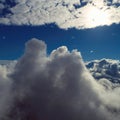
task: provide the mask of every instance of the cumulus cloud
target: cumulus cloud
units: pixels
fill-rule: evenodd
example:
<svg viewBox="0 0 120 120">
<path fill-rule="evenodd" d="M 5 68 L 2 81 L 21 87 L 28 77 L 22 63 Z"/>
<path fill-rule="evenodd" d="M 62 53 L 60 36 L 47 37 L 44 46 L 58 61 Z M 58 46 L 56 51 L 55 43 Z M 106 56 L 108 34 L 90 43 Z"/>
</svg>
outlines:
<svg viewBox="0 0 120 120">
<path fill-rule="evenodd" d="M 100 59 L 102 60 L 97 60 L 91 61 L 87 63 L 86 64 L 87 67 L 95 78 L 96 79 L 100 80 L 101 79 L 109 79 L 109 81 L 117 83 L 120 83 L 120 62 L 119 60 L 105 59 Z"/>
<path fill-rule="evenodd" d="M 90 72 L 93 76 L 98 82 L 100 84 L 106 89 L 106 91 L 104 95 L 105 95 L 105 98 L 110 98 L 110 100 L 106 99 L 104 102 L 107 100 L 108 108 L 114 107 L 112 108 L 115 108 L 111 110 L 114 112 L 119 111 L 119 101 L 118 103 L 119 99 L 120 82 L 119 76 L 120 78 L 120 62 L 119 60 L 105 59 L 106 58 L 99 60 L 94 60 L 87 63 L 86 62 L 86 67 L 88 68 Z M 112 105 L 111 103 L 112 101 Z"/>
<path fill-rule="evenodd" d="M 1 97 L 0 98 L 0 119 L 9 120 L 39 120 L 43 119 L 48 120 L 90 120 L 119 120 L 120 118 L 119 114 L 120 106 L 119 94 L 120 88 L 119 84 L 113 83 L 107 79 L 102 79 L 99 81 L 95 80 L 85 66 L 85 65 L 80 54 L 77 50 L 69 51 L 66 46 L 59 47 L 55 51 L 54 49 L 48 57 L 46 50 L 47 49 L 46 44 L 42 41 L 36 39 L 32 39 L 26 43 L 25 54 L 17 61 L 10 63 L 7 68 L 6 65 L 0 65 L 0 93 Z"/>
<path fill-rule="evenodd" d="M 113 0 L 113 3 L 120 3 L 120 0 Z"/>
<path fill-rule="evenodd" d="M 8 112 L 8 110 L 11 104 L 12 98 L 10 94 L 11 94 L 10 89 L 11 91 L 11 87 L 12 81 L 9 80 L 7 76 L 7 74 L 9 71 L 6 66 L 7 65 L 0 65 L 0 119 L 4 119 L 5 115 L 6 117 L 6 112 Z"/>
<path fill-rule="evenodd" d="M 98 27 L 96 26 L 110 25 L 114 23 L 120 23 L 120 15 L 119 13 L 120 9 L 119 5 L 120 1 L 118 0 L 112 0 L 114 1 L 108 0 L 73 0 L 75 1 L 67 0 L 33 0 L 35 1 L 29 0 L 14 0 L 16 1 L 10 0 L 8 3 L 7 0 L 1 0 L 0 3 L 0 24 L 5 24 L 9 25 L 13 24 L 18 25 L 42 25 L 51 23 L 55 23 L 57 25 L 61 28 L 66 29 L 71 28 L 73 27 L 78 29 L 91 28 Z M 99 17 L 98 15 L 99 13 Z"/>
</svg>

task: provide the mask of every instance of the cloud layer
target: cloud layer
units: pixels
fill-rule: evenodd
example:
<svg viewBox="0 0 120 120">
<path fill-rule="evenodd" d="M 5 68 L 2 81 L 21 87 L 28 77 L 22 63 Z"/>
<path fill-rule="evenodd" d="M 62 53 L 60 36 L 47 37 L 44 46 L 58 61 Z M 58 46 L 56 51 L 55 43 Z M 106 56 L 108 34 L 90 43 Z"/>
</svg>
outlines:
<svg viewBox="0 0 120 120">
<path fill-rule="evenodd" d="M 119 120 L 120 118 L 119 114 L 120 106 L 120 101 L 119 97 L 120 89 L 119 84 L 115 84 L 106 79 L 105 79 L 100 82 L 96 81 L 89 72 L 86 68 L 84 63 L 80 54 L 77 50 L 70 51 L 64 46 L 60 47 L 55 50 L 53 50 L 49 56 L 46 53 L 46 44 L 42 41 L 36 39 L 32 39 L 26 43 L 26 47 L 24 55 L 16 62 L 12 63 L 8 68 L 5 64 L 0 66 L 0 119 L 9 120 L 43 120 L 41 119 L 50 120 L 91 120 Z"/>
<path fill-rule="evenodd" d="M 71 28 L 73 27 L 78 29 L 91 28 L 98 27 L 96 26 L 110 25 L 114 23 L 118 24 L 119 22 L 120 24 L 120 13 L 119 15 L 120 7 L 119 8 L 120 1 L 118 0 L 73 0 L 75 1 L 67 0 L 20 0 L 9 0 L 9 2 L 6 0 L 1 0 L 0 3 L 0 24 L 13 25 L 43 25 L 51 23 L 55 23 L 57 25 L 61 28 L 66 29 Z M 94 13 L 96 11 L 98 11 L 98 13 Z M 90 12 L 93 11 L 95 11 L 94 12 Z M 92 15 L 95 14 L 94 16 Z M 99 17 L 98 15 L 99 13 Z"/>
</svg>

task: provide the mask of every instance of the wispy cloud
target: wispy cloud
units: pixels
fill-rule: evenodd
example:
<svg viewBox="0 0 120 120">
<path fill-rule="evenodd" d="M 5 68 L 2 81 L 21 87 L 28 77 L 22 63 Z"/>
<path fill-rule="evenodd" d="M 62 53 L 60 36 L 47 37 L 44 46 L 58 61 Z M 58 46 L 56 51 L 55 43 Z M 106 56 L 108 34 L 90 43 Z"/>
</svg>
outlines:
<svg viewBox="0 0 120 120">
<path fill-rule="evenodd" d="M 120 15 L 119 13 L 120 9 L 119 5 L 120 1 L 118 0 L 112 0 L 114 1 L 106 0 L 82 0 L 80 3 L 80 0 L 73 0 L 75 1 L 67 0 L 33 0 L 35 1 L 29 0 L 20 0 L 12 1 L 8 4 L 6 0 L 2 0 L 1 2 L 0 0 L 0 17 L 0 24 L 5 24 L 9 25 L 13 24 L 18 25 L 42 25 L 51 23 L 55 23 L 57 25 L 61 28 L 66 29 L 73 27 L 78 29 L 91 28 L 98 27 L 96 26 L 110 25 L 114 23 L 118 24 L 120 21 Z M 92 8 L 94 12 L 89 12 L 92 11 Z M 95 15 L 92 17 L 90 16 Z"/>
</svg>

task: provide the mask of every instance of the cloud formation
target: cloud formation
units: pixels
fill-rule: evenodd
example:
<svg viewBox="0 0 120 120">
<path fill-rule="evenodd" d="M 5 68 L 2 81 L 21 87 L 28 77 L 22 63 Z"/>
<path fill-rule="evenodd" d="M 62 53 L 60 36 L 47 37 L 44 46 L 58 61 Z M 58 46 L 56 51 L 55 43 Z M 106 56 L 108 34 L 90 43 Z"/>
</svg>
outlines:
<svg viewBox="0 0 120 120">
<path fill-rule="evenodd" d="M 120 6 L 120 1 L 118 0 L 73 0 L 75 1 L 67 0 L 19 0 L 9 0 L 9 2 L 6 0 L 1 0 L 0 3 L 0 24 L 13 25 L 43 25 L 51 23 L 55 23 L 57 25 L 61 28 L 66 29 L 71 28 L 73 27 L 78 29 L 93 28 L 98 26 L 109 25 L 116 23 L 116 24 L 120 23 L 120 15 L 119 13 L 120 9 L 119 4 Z M 99 13 L 99 17 L 98 15 Z"/>
<path fill-rule="evenodd" d="M 102 60 L 97 60 L 91 61 L 87 63 L 86 62 L 86 66 L 94 77 L 94 78 L 98 80 L 103 79 L 109 79 L 109 81 L 116 83 L 120 83 L 120 62 L 119 60 L 105 59 L 100 59 Z"/>
<path fill-rule="evenodd" d="M 0 68 L 0 119 L 9 120 L 39 120 L 43 119 L 48 120 L 90 120 L 119 120 L 120 118 L 119 111 L 120 113 L 120 103 L 119 94 L 120 89 L 119 84 L 113 83 L 106 79 L 102 80 L 99 82 L 95 80 L 86 68 L 84 63 L 80 54 L 77 50 L 70 51 L 64 46 L 60 47 L 55 50 L 53 50 L 49 56 L 46 53 L 46 44 L 42 41 L 36 39 L 32 39 L 26 43 L 26 47 L 24 55 L 16 62 L 11 63 L 11 66 L 1 65 Z"/>
</svg>

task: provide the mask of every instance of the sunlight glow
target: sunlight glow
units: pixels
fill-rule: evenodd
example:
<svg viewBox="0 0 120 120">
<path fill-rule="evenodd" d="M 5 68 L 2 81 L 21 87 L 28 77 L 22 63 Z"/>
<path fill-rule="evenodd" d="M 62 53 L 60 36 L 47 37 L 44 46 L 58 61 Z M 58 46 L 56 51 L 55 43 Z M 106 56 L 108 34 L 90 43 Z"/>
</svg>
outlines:
<svg viewBox="0 0 120 120">
<path fill-rule="evenodd" d="M 92 8 L 88 11 L 86 21 L 87 19 L 87 21 L 90 27 L 91 26 L 95 26 L 93 27 L 97 26 L 101 26 L 106 24 L 109 23 L 109 19 L 108 14 L 107 12 L 99 8 L 93 7 L 95 8 Z"/>
</svg>

